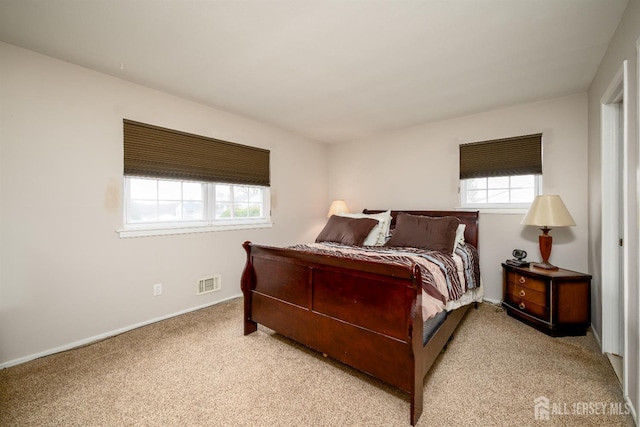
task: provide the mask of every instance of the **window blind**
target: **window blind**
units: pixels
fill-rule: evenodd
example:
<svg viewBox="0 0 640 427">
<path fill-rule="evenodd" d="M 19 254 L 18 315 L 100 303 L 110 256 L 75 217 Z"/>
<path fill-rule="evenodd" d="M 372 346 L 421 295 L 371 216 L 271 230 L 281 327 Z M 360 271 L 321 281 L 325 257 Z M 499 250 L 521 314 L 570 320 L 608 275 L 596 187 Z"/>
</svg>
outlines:
<svg viewBox="0 0 640 427">
<path fill-rule="evenodd" d="M 537 174 L 542 174 L 542 134 L 529 135 L 471 143 L 460 145 L 460 179 Z"/>
<path fill-rule="evenodd" d="M 265 186 L 270 186 L 270 151 L 262 149 L 146 124 L 124 119 L 124 175 L 161 178 Z"/>
</svg>

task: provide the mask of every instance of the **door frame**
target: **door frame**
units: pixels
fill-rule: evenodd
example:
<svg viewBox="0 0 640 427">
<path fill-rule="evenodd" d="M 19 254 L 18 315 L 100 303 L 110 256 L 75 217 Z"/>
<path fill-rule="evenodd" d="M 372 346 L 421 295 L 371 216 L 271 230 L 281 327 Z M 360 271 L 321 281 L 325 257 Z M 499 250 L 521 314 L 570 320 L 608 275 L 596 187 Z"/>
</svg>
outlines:
<svg viewBox="0 0 640 427">
<path fill-rule="evenodd" d="M 625 60 L 601 99 L 602 201 L 601 229 L 602 233 L 601 248 L 602 252 L 601 267 L 602 329 L 602 351 L 621 355 L 623 359 L 623 391 L 628 390 L 628 346 L 627 342 L 628 320 L 627 310 L 629 273 L 630 264 L 628 242 L 630 242 L 629 229 L 628 181 L 629 177 L 628 158 L 628 82 L 627 61 Z M 622 166 L 622 189 L 620 183 L 618 166 Z M 620 256 L 619 243 L 620 236 L 623 240 L 623 250 Z M 618 209 L 621 205 L 623 210 L 621 225 Z M 621 261 L 623 267 L 621 278 L 619 268 Z M 618 104 L 622 99 L 622 109 Z M 618 234 L 622 227 L 623 235 Z M 618 165 L 620 158 L 623 165 Z M 620 302 L 621 297 L 623 301 L 622 308 Z"/>
</svg>

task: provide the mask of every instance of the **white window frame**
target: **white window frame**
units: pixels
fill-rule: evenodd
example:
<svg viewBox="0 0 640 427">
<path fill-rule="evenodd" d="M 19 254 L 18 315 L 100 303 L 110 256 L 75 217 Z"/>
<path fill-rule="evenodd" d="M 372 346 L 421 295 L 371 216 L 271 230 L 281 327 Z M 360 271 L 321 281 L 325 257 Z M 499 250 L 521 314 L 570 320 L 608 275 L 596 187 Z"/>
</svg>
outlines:
<svg viewBox="0 0 640 427">
<path fill-rule="evenodd" d="M 223 183 L 205 182 L 204 197 L 204 204 L 205 220 L 179 220 L 167 222 L 141 222 L 129 223 L 127 212 L 130 196 L 130 178 L 152 179 L 164 181 L 193 182 L 196 181 L 129 176 L 124 176 L 123 228 L 117 231 L 121 238 L 163 235 L 192 233 L 260 228 L 267 228 L 272 227 L 270 211 L 270 187 Z M 262 188 L 263 217 L 218 219 L 215 218 L 216 196 L 216 185 L 223 185 Z"/>
<path fill-rule="evenodd" d="M 469 203 L 465 202 L 467 189 L 467 180 L 463 179 L 460 182 L 459 194 L 460 196 L 460 205 L 462 209 L 477 209 L 485 212 L 496 211 L 510 211 L 513 213 L 520 213 L 525 212 L 530 206 L 532 201 L 525 203 Z M 534 175 L 534 198 L 537 196 L 542 194 L 542 175 Z"/>
</svg>

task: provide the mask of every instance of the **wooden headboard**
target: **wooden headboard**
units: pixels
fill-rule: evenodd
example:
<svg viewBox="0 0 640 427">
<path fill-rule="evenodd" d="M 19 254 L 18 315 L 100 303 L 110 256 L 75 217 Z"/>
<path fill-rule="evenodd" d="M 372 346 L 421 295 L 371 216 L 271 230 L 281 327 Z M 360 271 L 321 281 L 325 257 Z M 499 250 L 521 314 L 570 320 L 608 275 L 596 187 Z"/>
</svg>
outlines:
<svg viewBox="0 0 640 427">
<path fill-rule="evenodd" d="M 478 248 L 478 227 L 479 211 L 438 211 L 416 210 L 391 210 L 392 220 L 391 228 L 395 227 L 396 218 L 398 213 L 402 212 L 414 215 L 418 215 L 435 217 L 452 216 L 459 218 L 462 224 L 466 224 L 465 235 L 465 241 Z M 362 213 L 371 214 L 384 212 L 387 210 L 376 210 L 364 209 Z"/>
</svg>

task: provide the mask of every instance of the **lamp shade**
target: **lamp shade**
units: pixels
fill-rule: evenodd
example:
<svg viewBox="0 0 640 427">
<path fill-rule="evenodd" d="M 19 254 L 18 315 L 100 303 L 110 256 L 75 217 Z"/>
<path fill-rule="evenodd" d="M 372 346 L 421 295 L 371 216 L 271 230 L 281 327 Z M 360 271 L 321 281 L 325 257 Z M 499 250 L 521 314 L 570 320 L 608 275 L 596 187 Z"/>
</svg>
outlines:
<svg viewBox="0 0 640 427">
<path fill-rule="evenodd" d="M 345 213 L 349 213 L 349 210 L 344 200 L 334 200 L 331 205 L 330 209 L 327 215 L 327 217 L 331 217 L 333 215 L 337 215 Z"/>
<path fill-rule="evenodd" d="M 559 195 L 542 195 L 536 197 L 521 223 L 527 225 L 551 228 L 565 226 L 576 226 L 575 222 L 561 199 Z"/>
</svg>

